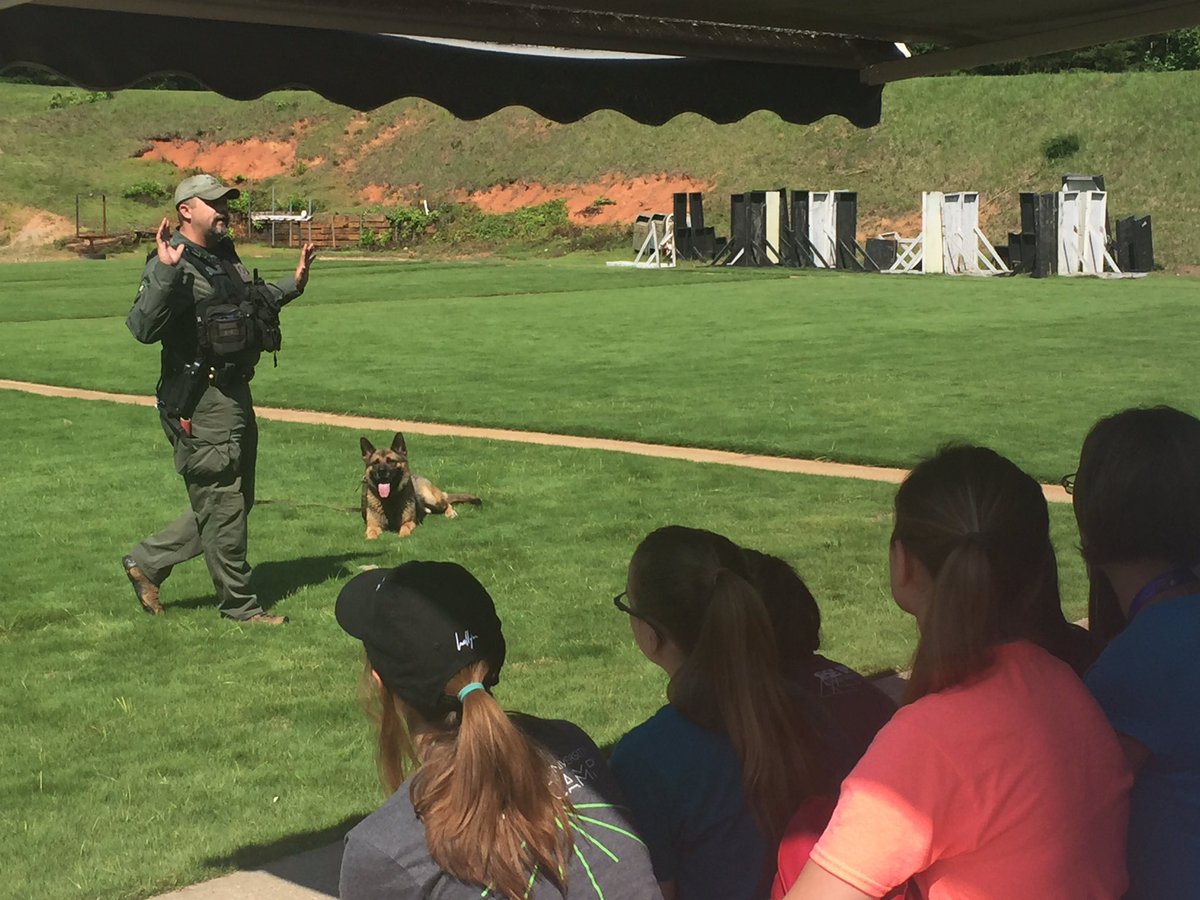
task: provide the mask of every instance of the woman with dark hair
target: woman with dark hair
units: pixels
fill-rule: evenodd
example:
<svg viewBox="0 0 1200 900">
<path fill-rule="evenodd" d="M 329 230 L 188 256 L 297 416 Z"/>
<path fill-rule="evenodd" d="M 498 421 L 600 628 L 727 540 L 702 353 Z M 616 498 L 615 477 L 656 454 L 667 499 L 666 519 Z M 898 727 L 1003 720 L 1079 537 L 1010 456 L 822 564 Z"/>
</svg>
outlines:
<svg viewBox="0 0 1200 900">
<path fill-rule="evenodd" d="M 657 877 L 668 900 L 758 900 L 768 895 L 775 848 L 790 816 L 806 798 L 833 787 L 826 749 L 813 722 L 821 719 L 813 701 L 791 687 L 782 675 L 769 614 L 753 584 L 744 552 L 736 544 L 712 532 L 670 525 L 653 532 L 639 544 L 629 565 L 626 590 L 614 600 L 629 617 L 634 638 L 644 655 L 669 675 L 668 704 L 620 740 L 612 755 L 612 768 L 631 805 L 634 821 L 647 843 Z"/>
<path fill-rule="evenodd" d="M 362 689 L 378 728 L 378 766 L 391 799 L 347 834 L 339 890 L 343 900 L 504 898 L 510 900 L 599 897 L 638 900 L 659 896 L 645 847 L 612 799 L 618 791 L 594 743 L 573 724 L 506 713 L 492 696 L 507 649 L 490 595 L 470 573 L 454 563 L 410 562 L 396 568 L 366 571 L 346 584 L 336 601 L 336 619 L 347 633 L 362 641 L 367 659 Z"/>
<path fill-rule="evenodd" d="M 1173 408 L 1129 409 L 1097 422 L 1084 441 L 1074 485 L 1074 507 L 1091 587 L 1090 619 L 1093 629 L 1109 643 L 1085 679 L 1116 730 L 1135 772 L 1129 833 L 1128 860 L 1132 900 L 1170 900 L 1194 897 L 1200 878 L 1200 667 L 1196 662 L 1200 632 L 1200 583 L 1195 568 L 1200 561 L 1200 419 Z"/>
<path fill-rule="evenodd" d="M 820 654 L 821 634 L 821 613 L 815 598 L 796 570 L 784 559 L 748 548 L 743 548 L 751 581 L 764 602 L 771 622 L 782 671 L 787 679 L 811 694 L 830 720 L 842 749 L 836 761 L 845 767 L 835 773 L 839 780 L 856 764 L 876 734 L 896 711 L 896 705 L 890 697 L 857 672 Z"/>
<path fill-rule="evenodd" d="M 1115 735 L 1074 671 L 1037 643 L 1047 617 L 1044 605 L 1058 599 L 1048 582 L 1056 577 L 1046 503 L 1039 485 L 1008 460 L 982 447 L 950 447 L 915 468 L 897 491 L 890 553 L 891 587 L 896 604 L 916 618 L 919 637 L 905 702 L 843 783 L 834 816 L 787 896 L 788 900 L 857 900 L 880 897 L 911 878 L 916 891 L 927 900 L 959 898 L 1118 898 L 1127 887 L 1123 856 L 1130 776 Z"/>
</svg>

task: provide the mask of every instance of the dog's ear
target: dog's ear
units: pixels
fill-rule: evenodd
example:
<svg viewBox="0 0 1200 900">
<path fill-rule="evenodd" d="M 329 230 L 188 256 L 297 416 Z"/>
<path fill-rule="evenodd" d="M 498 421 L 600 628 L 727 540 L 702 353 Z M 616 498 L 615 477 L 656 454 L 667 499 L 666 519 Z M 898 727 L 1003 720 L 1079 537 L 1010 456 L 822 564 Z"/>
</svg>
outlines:
<svg viewBox="0 0 1200 900">
<path fill-rule="evenodd" d="M 391 450 L 400 455 L 407 455 L 407 450 L 405 440 L 401 432 L 397 432 L 395 435 L 391 445 Z"/>
<path fill-rule="evenodd" d="M 360 447 L 364 460 L 368 458 L 375 453 L 375 448 L 368 438 L 364 436 L 360 438 Z"/>
</svg>

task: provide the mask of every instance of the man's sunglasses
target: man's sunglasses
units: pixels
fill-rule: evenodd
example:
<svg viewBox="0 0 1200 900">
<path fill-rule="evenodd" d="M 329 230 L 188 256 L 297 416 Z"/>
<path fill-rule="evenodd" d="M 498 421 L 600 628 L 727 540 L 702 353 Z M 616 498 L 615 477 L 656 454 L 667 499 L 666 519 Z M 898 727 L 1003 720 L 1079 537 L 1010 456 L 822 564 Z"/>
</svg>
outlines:
<svg viewBox="0 0 1200 900">
<path fill-rule="evenodd" d="M 1068 495 L 1073 495 L 1077 473 L 1072 473 L 1062 477 L 1059 482 L 1060 486 L 1065 490 Z"/>
</svg>

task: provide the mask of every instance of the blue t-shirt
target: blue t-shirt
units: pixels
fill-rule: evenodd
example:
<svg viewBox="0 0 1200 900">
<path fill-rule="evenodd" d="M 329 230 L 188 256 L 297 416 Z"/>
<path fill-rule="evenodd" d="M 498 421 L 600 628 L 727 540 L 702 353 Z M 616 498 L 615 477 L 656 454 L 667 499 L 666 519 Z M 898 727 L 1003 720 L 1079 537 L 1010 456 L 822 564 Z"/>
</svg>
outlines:
<svg viewBox="0 0 1200 900">
<path fill-rule="evenodd" d="M 688 900 L 761 900 L 769 894 L 767 876 L 768 850 L 752 816 L 742 789 L 741 765 L 729 737 L 694 724 L 669 705 L 621 738 L 614 749 L 609 763 L 631 808 L 634 823 L 647 845 L 656 878 L 661 882 L 676 881 L 679 896 Z"/>
<path fill-rule="evenodd" d="M 1164 601 L 1144 608 L 1108 646 L 1086 676 L 1086 683 L 1117 732 L 1136 739 L 1152 753 L 1136 779 L 1132 795 L 1128 851 L 1131 900 L 1182 900 L 1200 895 L 1200 660 L 1200 594 Z"/>
</svg>

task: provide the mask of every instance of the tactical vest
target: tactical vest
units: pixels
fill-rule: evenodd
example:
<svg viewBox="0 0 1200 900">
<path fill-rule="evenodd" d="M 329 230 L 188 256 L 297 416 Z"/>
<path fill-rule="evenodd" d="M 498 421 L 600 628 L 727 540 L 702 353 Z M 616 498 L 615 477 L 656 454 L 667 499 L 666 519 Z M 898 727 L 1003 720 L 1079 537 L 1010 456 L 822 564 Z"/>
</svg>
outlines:
<svg viewBox="0 0 1200 900">
<path fill-rule="evenodd" d="M 184 254 L 194 266 L 202 272 L 213 289 L 211 296 L 196 302 L 194 313 L 198 348 L 218 364 L 225 364 L 239 354 L 269 352 L 277 352 L 281 347 L 280 307 L 256 270 L 250 275 L 235 254 L 232 259 L 211 255 L 205 256 L 186 244 Z"/>
<path fill-rule="evenodd" d="M 220 256 L 184 243 L 184 258 L 210 286 L 210 295 L 195 301 L 190 324 L 183 320 L 163 342 L 163 366 L 157 393 L 160 403 L 169 416 L 188 419 L 209 383 L 225 384 L 250 381 L 261 352 L 277 352 L 281 347 L 280 304 L 256 271 L 248 272 L 230 245 L 228 255 Z"/>
</svg>

